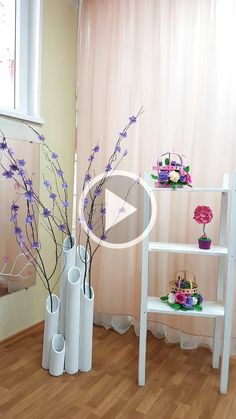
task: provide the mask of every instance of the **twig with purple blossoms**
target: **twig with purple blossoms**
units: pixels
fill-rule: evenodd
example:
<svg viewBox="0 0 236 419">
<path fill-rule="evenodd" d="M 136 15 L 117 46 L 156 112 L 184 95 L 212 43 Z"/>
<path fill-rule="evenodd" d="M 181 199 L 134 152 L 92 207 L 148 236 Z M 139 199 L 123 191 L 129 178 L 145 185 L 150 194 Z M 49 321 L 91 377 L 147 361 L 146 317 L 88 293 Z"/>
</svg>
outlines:
<svg viewBox="0 0 236 419">
<path fill-rule="evenodd" d="M 5 163 L 0 160 L 0 165 L 3 171 L 3 177 L 13 181 L 16 186 L 16 198 L 11 207 L 11 217 L 10 219 L 13 224 L 13 230 L 17 242 L 26 258 L 33 264 L 43 284 L 47 289 L 49 293 L 51 302 L 51 310 L 53 309 L 52 304 L 52 293 L 55 286 L 59 279 L 52 285 L 51 283 L 59 263 L 62 250 L 62 246 L 57 242 L 57 232 L 60 232 L 62 239 L 64 234 L 70 237 L 71 246 L 73 242 L 68 220 L 68 190 L 66 181 L 56 153 L 51 150 L 45 141 L 45 137 L 37 132 L 35 129 L 27 125 L 37 135 L 38 141 L 42 144 L 42 148 L 50 171 L 53 175 L 53 188 L 50 181 L 43 176 L 44 185 L 48 192 L 48 203 L 46 204 L 41 200 L 34 187 L 33 180 L 28 174 L 26 168 L 26 162 L 22 159 L 17 159 L 14 155 L 14 151 L 8 146 L 7 139 L 1 130 L 3 136 L 0 142 L 0 149 L 5 158 Z M 51 250 L 53 257 L 53 267 L 49 270 L 45 265 L 38 233 L 38 218 L 43 227 L 49 234 L 51 238 Z M 19 225 L 19 218 L 20 206 L 22 211 L 25 211 L 25 221 L 23 225 Z"/>
<path fill-rule="evenodd" d="M 85 232 L 86 237 L 85 240 L 85 260 L 82 259 L 82 255 L 80 255 L 81 260 L 84 262 L 85 266 L 83 282 L 83 290 L 85 294 L 86 279 L 88 275 L 88 280 L 91 299 L 91 284 L 92 264 L 94 256 L 100 246 L 102 241 L 107 240 L 107 235 L 111 228 L 106 231 L 105 228 L 105 221 L 106 209 L 103 202 L 99 204 L 96 202 L 101 195 L 105 184 L 109 181 L 114 171 L 116 170 L 128 153 L 125 142 L 127 135 L 127 131 L 129 130 L 130 126 L 136 123 L 137 119 L 144 111 L 143 106 L 139 111 L 136 116 L 132 116 L 129 118 L 129 122 L 119 134 L 119 135 L 112 152 L 104 168 L 104 174 L 103 176 L 96 186 L 93 192 L 89 189 L 90 204 L 88 209 L 86 210 L 89 203 L 87 196 L 85 196 L 83 201 L 88 229 L 92 232 L 101 230 L 100 241 L 95 248 L 92 245 L 92 240 L 89 233 Z M 89 162 L 84 179 L 82 190 L 82 197 L 86 187 L 95 175 L 95 171 L 93 168 L 93 176 L 91 175 L 96 153 L 100 152 L 100 147 L 98 144 L 93 148 L 88 160 Z M 81 244 L 81 228 L 83 220 L 79 219 L 79 244 Z M 89 256 L 89 262 L 88 264 L 87 255 Z M 128 195 L 126 197 L 127 200 Z"/>
</svg>

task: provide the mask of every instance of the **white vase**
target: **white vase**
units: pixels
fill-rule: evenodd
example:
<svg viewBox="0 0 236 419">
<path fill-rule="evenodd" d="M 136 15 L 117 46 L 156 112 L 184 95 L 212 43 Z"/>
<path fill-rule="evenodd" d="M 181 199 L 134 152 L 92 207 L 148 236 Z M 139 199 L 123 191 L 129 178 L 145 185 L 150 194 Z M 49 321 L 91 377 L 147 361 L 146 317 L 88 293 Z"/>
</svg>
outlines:
<svg viewBox="0 0 236 419">
<path fill-rule="evenodd" d="M 60 308 L 59 327 L 59 331 L 64 337 L 65 335 L 65 327 L 66 305 L 66 286 L 68 274 L 68 272 L 70 268 L 75 266 L 76 248 L 76 242 L 74 237 L 72 236 L 73 245 L 71 248 L 70 238 L 66 237 L 63 243 L 62 258 L 61 272 L 60 285 Z"/>
<path fill-rule="evenodd" d="M 67 282 L 66 299 L 66 312 L 65 335 L 66 346 L 65 359 L 65 371 L 69 374 L 74 374 L 78 371 L 79 367 L 78 363 L 79 355 L 79 339 L 80 317 L 80 306 L 81 284 L 81 278 L 80 269 L 77 267 L 70 267 L 68 274 Z"/>
<path fill-rule="evenodd" d="M 79 370 L 84 372 L 89 371 L 92 367 L 92 356 L 93 334 L 93 325 L 94 303 L 94 292 L 92 288 L 89 290 L 89 286 L 87 282 L 85 284 L 85 295 L 84 292 L 83 282 L 81 288 L 80 326 L 80 339 L 79 362 Z M 91 290 L 91 298 L 90 296 L 90 292 Z"/>
<path fill-rule="evenodd" d="M 88 274 L 90 262 L 90 258 L 88 252 L 87 253 L 85 247 L 80 245 L 81 246 L 77 246 L 76 253 L 76 258 L 75 265 L 80 269 L 82 281 L 84 280 L 85 266 L 85 259 L 87 262 L 87 267 L 86 274 L 86 278 L 88 278 Z"/>
<path fill-rule="evenodd" d="M 58 376 L 62 375 L 64 371 L 65 353 L 65 342 L 64 337 L 60 334 L 55 334 L 52 340 L 50 355 L 49 373 L 53 376 Z"/>
<path fill-rule="evenodd" d="M 53 294 L 52 295 L 52 308 L 51 305 L 51 301 L 50 296 L 48 296 L 46 301 L 45 316 L 44 333 L 43 344 L 42 367 L 46 369 L 49 369 L 50 356 L 51 345 L 54 335 L 58 333 L 59 317 L 60 300 L 59 299 L 57 295 Z"/>
</svg>

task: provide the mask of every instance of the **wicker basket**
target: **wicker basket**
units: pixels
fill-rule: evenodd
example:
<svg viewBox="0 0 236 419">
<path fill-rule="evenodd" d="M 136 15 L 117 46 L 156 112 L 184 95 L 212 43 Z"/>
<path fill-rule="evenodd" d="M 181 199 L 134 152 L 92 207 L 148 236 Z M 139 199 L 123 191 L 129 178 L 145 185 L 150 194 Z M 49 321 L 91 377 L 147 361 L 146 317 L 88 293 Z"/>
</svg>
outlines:
<svg viewBox="0 0 236 419">
<path fill-rule="evenodd" d="M 156 188 L 161 188 L 170 187 L 173 189 L 177 188 L 182 187 L 186 185 L 191 187 L 191 176 L 189 172 L 190 168 L 185 156 L 172 152 L 166 152 L 157 159 L 157 163 L 153 166 L 153 170 L 155 170 L 157 174 L 152 174 L 152 178 L 156 180 L 154 184 Z"/>
<path fill-rule="evenodd" d="M 174 277 L 169 283 L 170 287 L 170 291 L 174 293 L 182 291 L 185 295 L 189 295 L 191 296 L 196 293 L 198 292 L 198 285 L 196 281 L 195 275 L 191 272 L 190 272 L 183 270 L 179 270 L 175 272 Z"/>
<path fill-rule="evenodd" d="M 185 156 L 172 152 L 167 152 L 163 154 L 157 159 L 157 165 L 152 168 L 157 170 L 157 172 L 163 171 L 167 171 L 170 172 L 174 170 L 178 171 L 184 168 L 187 164 L 187 160 Z"/>
</svg>

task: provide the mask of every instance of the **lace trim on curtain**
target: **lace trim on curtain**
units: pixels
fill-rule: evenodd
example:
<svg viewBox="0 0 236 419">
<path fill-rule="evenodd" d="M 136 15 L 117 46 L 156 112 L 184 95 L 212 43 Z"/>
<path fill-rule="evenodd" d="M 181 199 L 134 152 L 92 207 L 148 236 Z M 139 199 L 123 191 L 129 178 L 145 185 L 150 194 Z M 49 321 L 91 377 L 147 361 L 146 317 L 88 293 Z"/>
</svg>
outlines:
<svg viewBox="0 0 236 419">
<path fill-rule="evenodd" d="M 164 338 L 170 343 L 174 344 L 179 343 L 182 349 L 195 349 L 201 346 L 208 347 L 212 352 L 213 348 L 213 338 L 205 336 L 196 336 L 184 333 L 180 330 L 177 330 L 163 324 L 157 323 L 149 320 L 148 325 L 148 329 L 152 334 L 152 335 L 158 339 L 162 339 Z M 128 331 L 130 327 L 134 327 L 135 334 L 138 336 L 139 334 L 139 321 L 135 320 L 132 316 L 126 315 L 112 315 L 96 312 L 95 311 L 94 318 L 94 323 L 97 325 L 102 326 L 106 329 L 114 329 L 117 333 L 122 334 Z M 230 355 L 236 355 L 236 338 L 231 338 L 231 342 Z M 220 353 L 222 353 L 222 341 L 221 344 L 221 349 Z"/>
</svg>

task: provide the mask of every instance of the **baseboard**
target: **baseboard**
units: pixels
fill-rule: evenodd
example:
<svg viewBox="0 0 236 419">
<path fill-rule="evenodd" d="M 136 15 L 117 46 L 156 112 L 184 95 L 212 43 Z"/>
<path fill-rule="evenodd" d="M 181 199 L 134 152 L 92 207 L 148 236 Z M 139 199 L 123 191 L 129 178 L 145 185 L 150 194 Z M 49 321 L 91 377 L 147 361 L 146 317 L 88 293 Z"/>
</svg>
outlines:
<svg viewBox="0 0 236 419">
<path fill-rule="evenodd" d="M 6 347 L 15 343 L 23 338 L 25 338 L 31 336 L 35 334 L 43 331 L 44 321 L 41 321 L 17 333 L 7 337 L 0 341 L 0 348 L 5 347 Z"/>
</svg>

